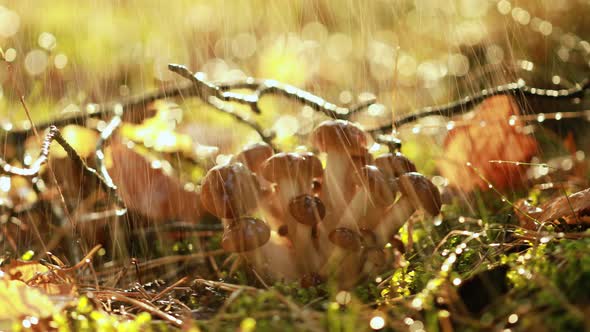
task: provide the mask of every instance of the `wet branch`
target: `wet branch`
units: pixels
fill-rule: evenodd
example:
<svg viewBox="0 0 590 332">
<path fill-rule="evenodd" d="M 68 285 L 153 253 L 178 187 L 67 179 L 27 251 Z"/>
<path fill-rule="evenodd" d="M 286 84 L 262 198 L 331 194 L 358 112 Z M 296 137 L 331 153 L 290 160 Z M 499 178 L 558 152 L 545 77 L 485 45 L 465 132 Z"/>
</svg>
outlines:
<svg viewBox="0 0 590 332">
<path fill-rule="evenodd" d="M 199 95 L 204 101 L 213 96 L 223 101 L 231 101 L 240 103 L 249 106 L 254 113 L 261 113 L 259 102 L 264 95 L 277 95 L 294 100 L 312 108 L 316 111 L 324 113 L 327 117 L 346 119 L 351 110 L 328 102 L 318 96 L 306 91 L 287 84 L 281 83 L 274 80 L 259 80 L 248 78 L 244 82 L 228 86 L 218 85 L 205 81 L 202 77 L 202 73 L 193 73 L 184 66 L 176 64 L 169 64 L 168 68 L 181 76 L 190 80 L 196 86 L 200 93 Z M 255 90 L 251 94 L 237 93 L 226 90 L 239 88 Z M 365 107 L 363 103 L 360 107 Z"/>
<path fill-rule="evenodd" d="M 485 89 L 477 93 L 452 102 L 445 105 L 434 107 L 426 107 L 416 112 L 405 115 L 398 118 L 393 122 L 367 131 L 372 134 L 377 134 L 391 131 L 392 127 L 399 127 L 403 125 L 417 121 L 419 119 L 430 116 L 437 116 L 452 117 L 463 113 L 474 107 L 487 98 L 496 95 L 509 95 L 514 97 L 518 102 L 536 100 L 557 100 L 577 98 L 583 97 L 586 91 L 590 89 L 590 79 L 585 79 L 574 87 L 567 89 L 556 90 L 536 88 L 516 83 L 511 83 L 499 86 L 489 89 Z"/>
<path fill-rule="evenodd" d="M 46 164 L 48 160 L 51 143 L 55 141 L 65 150 L 69 158 L 84 171 L 84 175 L 92 177 L 97 179 L 102 189 L 108 194 L 115 198 L 117 204 L 121 207 L 125 206 L 123 202 L 117 193 L 117 188 L 113 183 L 106 180 L 101 176 L 92 168 L 86 165 L 84 161 L 62 136 L 56 126 L 51 125 L 42 143 L 41 150 L 38 158 L 33 162 L 29 168 L 22 168 L 11 165 L 4 160 L 0 158 L 0 174 L 15 176 L 31 177 L 35 177 L 39 175 L 42 166 Z M 125 208 L 121 208 L 121 213 L 124 213 Z"/>
</svg>

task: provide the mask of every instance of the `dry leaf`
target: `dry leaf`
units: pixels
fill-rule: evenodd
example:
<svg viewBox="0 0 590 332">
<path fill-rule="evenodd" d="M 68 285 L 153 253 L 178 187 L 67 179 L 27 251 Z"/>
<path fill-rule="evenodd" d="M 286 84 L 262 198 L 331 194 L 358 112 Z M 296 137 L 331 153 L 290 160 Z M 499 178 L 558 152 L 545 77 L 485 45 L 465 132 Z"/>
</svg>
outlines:
<svg viewBox="0 0 590 332">
<path fill-rule="evenodd" d="M 183 184 L 177 179 L 167 174 L 160 168 L 153 168 L 150 162 L 138 153 L 118 142 L 114 142 L 110 147 L 110 152 L 112 163 L 109 172 L 114 182 L 117 186 L 121 197 L 129 209 L 153 219 L 161 221 L 173 219 L 179 219 L 196 222 L 201 218 L 203 211 L 198 193 L 185 190 Z"/>
<path fill-rule="evenodd" d="M 32 287 L 38 288 L 43 291 L 44 294 L 61 296 L 68 295 L 73 295 L 76 291 L 75 283 L 73 279 L 67 275 L 51 270 L 46 266 L 41 264 L 37 261 L 23 261 L 13 260 L 8 264 L 4 265 L 0 270 L 4 273 L 6 278 L 13 280 L 18 280 L 23 282 Z"/>
<path fill-rule="evenodd" d="M 26 317 L 33 317 L 41 319 L 51 316 L 56 309 L 56 306 L 50 298 L 37 289 L 28 286 L 19 280 L 0 279 L 0 326 L 6 325 L 4 323 L 19 321 Z"/>
<path fill-rule="evenodd" d="M 560 196 L 548 201 L 536 208 L 531 208 L 525 205 L 525 210 L 519 205 L 519 210 L 525 212 L 531 217 L 536 219 L 540 223 L 563 221 L 569 225 L 582 224 L 590 224 L 590 188 L 566 196 Z M 521 221 L 521 225 L 526 228 L 536 227 L 529 218 L 519 213 L 519 217 Z"/>
<path fill-rule="evenodd" d="M 460 125 L 450 131 L 444 142 L 444 158 L 438 165 L 442 175 L 449 179 L 449 183 L 465 191 L 471 191 L 476 188 L 484 189 L 488 188 L 488 184 L 479 177 L 471 168 L 466 165 L 469 161 L 489 181 L 500 190 L 522 184 L 525 178 L 526 169 L 521 166 L 505 163 L 490 163 L 489 160 L 500 160 L 518 162 L 528 162 L 537 151 L 537 141 L 532 137 L 522 133 L 525 124 L 516 118 L 520 113 L 518 107 L 511 97 L 502 95 L 490 97 L 485 100 L 470 114 L 471 118 L 462 120 L 469 123 L 464 126 Z"/>
</svg>

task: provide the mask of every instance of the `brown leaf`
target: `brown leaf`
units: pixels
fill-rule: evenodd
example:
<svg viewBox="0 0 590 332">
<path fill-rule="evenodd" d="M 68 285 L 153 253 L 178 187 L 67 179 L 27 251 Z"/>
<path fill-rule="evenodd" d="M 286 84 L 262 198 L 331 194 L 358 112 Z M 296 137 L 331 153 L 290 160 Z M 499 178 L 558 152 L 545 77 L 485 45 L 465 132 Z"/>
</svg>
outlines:
<svg viewBox="0 0 590 332">
<path fill-rule="evenodd" d="M 561 219 L 565 220 L 566 223 L 571 224 L 590 224 L 590 188 L 569 195 L 566 199 L 566 196 L 562 196 L 547 202 L 540 206 L 540 208 L 543 212 L 536 218 L 541 222 L 551 221 Z"/>
<path fill-rule="evenodd" d="M 32 287 L 38 288 L 48 295 L 73 295 L 76 291 L 75 282 L 71 277 L 56 270 L 51 270 L 46 266 L 41 264 L 37 261 L 24 261 L 12 260 L 11 262 L 0 269 L 8 279 L 21 281 Z"/>
<path fill-rule="evenodd" d="M 195 222 L 199 220 L 203 212 L 200 202 L 199 193 L 185 190 L 183 184 L 177 179 L 164 173 L 162 169 L 153 168 L 148 160 L 138 153 L 118 142 L 114 142 L 110 147 L 112 162 L 109 172 L 113 181 L 117 186 L 121 197 L 129 209 L 155 220 L 161 221 L 173 219 L 181 219 Z"/>
<path fill-rule="evenodd" d="M 483 101 L 473 112 L 470 119 L 464 119 L 468 125 L 460 125 L 450 131 L 444 142 L 444 158 L 438 165 L 442 175 L 449 179 L 449 183 L 465 191 L 471 191 L 476 188 L 486 190 L 489 186 L 471 168 L 466 165 L 468 161 L 481 172 L 483 176 L 499 189 L 504 189 L 522 184 L 525 178 L 525 167 L 506 163 L 490 163 L 489 160 L 500 160 L 518 162 L 528 162 L 537 150 L 537 141 L 532 137 L 522 133 L 525 124 L 517 118 L 510 118 L 520 114 L 518 107 L 511 97 L 505 96 L 493 96 Z"/>
<path fill-rule="evenodd" d="M 28 286 L 19 280 L 0 279 L 0 328 L 7 323 L 19 321 L 26 317 L 34 317 L 40 319 L 48 317 L 55 311 L 56 307 L 52 300 L 46 295 L 41 292 L 37 289 Z"/>
</svg>

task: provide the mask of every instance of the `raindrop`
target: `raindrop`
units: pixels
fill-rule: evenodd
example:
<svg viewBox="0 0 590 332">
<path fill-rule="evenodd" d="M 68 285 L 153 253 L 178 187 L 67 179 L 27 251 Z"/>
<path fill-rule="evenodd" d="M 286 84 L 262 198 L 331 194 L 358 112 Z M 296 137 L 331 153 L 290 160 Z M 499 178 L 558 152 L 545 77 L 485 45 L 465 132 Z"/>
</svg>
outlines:
<svg viewBox="0 0 590 332">
<path fill-rule="evenodd" d="M 68 58 L 65 54 L 61 53 L 59 54 L 57 54 L 54 59 L 54 64 L 57 69 L 64 69 L 68 62 Z"/>
<path fill-rule="evenodd" d="M 458 77 L 466 75 L 468 72 L 470 67 L 468 58 L 465 55 L 458 53 L 454 54 L 450 54 L 447 60 L 448 71 L 450 75 L 458 76 Z"/>
<path fill-rule="evenodd" d="M 374 316 L 370 321 L 370 326 L 373 330 L 377 330 L 382 329 L 385 325 L 385 321 L 383 317 L 379 316 Z"/>
<path fill-rule="evenodd" d="M 4 60 L 8 62 L 12 62 L 16 59 L 17 53 L 17 51 L 13 48 L 8 48 L 4 53 Z"/>
<path fill-rule="evenodd" d="M 18 14 L 5 8 L 5 7 L 0 6 L 0 36 L 5 37 L 10 37 L 14 35 L 19 30 L 20 22 L 20 18 Z"/>
<path fill-rule="evenodd" d="M 43 51 L 38 49 L 30 52 L 26 55 L 24 64 L 27 72 L 31 75 L 38 75 L 44 72 L 46 68 L 48 60 L 47 54 Z"/>
<path fill-rule="evenodd" d="M 38 40 L 38 44 L 40 47 L 45 49 L 49 51 L 55 48 L 57 42 L 56 37 L 52 34 L 48 32 L 43 32 L 39 35 Z"/>
</svg>

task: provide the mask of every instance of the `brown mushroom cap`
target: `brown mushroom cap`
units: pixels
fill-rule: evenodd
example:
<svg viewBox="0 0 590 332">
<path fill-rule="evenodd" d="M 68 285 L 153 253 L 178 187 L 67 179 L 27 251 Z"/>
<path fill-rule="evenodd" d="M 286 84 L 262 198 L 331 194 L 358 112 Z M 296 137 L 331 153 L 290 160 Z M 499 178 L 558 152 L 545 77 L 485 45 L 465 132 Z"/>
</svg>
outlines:
<svg viewBox="0 0 590 332">
<path fill-rule="evenodd" d="M 401 176 L 403 174 L 411 172 L 416 172 L 416 168 L 413 162 L 401 153 L 397 152 L 393 154 L 388 153 L 379 157 L 375 159 L 375 164 L 384 174 L 388 178 Z"/>
<path fill-rule="evenodd" d="M 296 221 L 302 224 L 313 226 L 320 222 L 325 217 L 326 211 L 325 207 L 321 200 L 317 197 L 308 194 L 304 194 L 294 198 L 290 201 L 289 206 L 289 211 Z"/>
<path fill-rule="evenodd" d="M 322 122 L 318 127 L 316 127 L 311 136 L 312 145 L 322 152 L 338 151 L 353 156 L 363 155 L 365 153 L 367 144 L 367 138 L 365 132 L 356 125 L 348 121 L 342 120 L 330 120 Z"/>
<path fill-rule="evenodd" d="M 359 251 L 361 247 L 361 239 L 360 235 L 353 231 L 347 228 L 341 228 L 337 228 L 330 232 L 329 237 L 328 235 L 330 241 L 337 246 L 343 249 L 350 251 Z"/>
<path fill-rule="evenodd" d="M 236 218 L 249 212 L 256 208 L 257 204 L 258 190 L 258 184 L 252 173 L 241 163 L 217 166 L 210 169 L 203 180 L 201 191 L 201 201 L 204 208 L 212 214 L 220 218 Z"/>
<path fill-rule="evenodd" d="M 314 168 L 311 166 L 310 159 L 299 154 L 282 152 L 274 155 L 265 161 L 261 167 L 261 175 L 267 180 L 271 182 L 277 183 L 282 179 L 291 179 L 294 181 L 300 181 L 309 182 L 310 188 L 312 181 Z"/>
<path fill-rule="evenodd" d="M 381 171 L 376 166 L 367 165 L 361 168 L 359 176 L 356 181 L 356 185 L 362 187 L 369 193 L 371 201 L 375 206 L 387 206 L 392 204 L 396 194 L 392 192 L 389 183 Z"/>
<path fill-rule="evenodd" d="M 262 165 L 266 160 L 272 156 L 274 152 L 271 146 L 264 142 L 258 142 L 244 147 L 237 157 L 237 160 L 245 165 L 249 169 L 253 172 L 258 174 Z"/>
<path fill-rule="evenodd" d="M 267 243 L 271 237 L 270 228 L 261 220 L 250 217 L 245 217 L 233 221 L 225 230 L 221 242 L 223 249 L 227 252 L 241 252 L 250 251 L 258 248 Z"/>
<path fill-rule="evenodd" d="M 347 179 L 355 183 L 355 178 L 358 178 L 360 176 L 361 170 L 364 166 L 373 165 L 374 161 L 373 155 L 367 151 L 369 150 L 365 148 L 363 153 L 359 155 L 355 156 L 350 156 L 349 160 L 348 169 L 352 176 Z"/>
<path fill-rule="evenodd" d="M 440 194 L 436 186 L 422 174 L 414 172 L 410 172 L 399 177 L 398 182 L 399 187 L 402 194 L 410 199 L 410 201 L 416 209 L 421 208 L 431 215 L 436 215 L 440 213 L 441 205 L 441 199 Z"/>
<path fill-rule="evenodd" d="M 313 178 L 316 179 L 321 178 L 323 175 L 323 169 L 322 164 L 320 160 L 316 155 L 311 152 L 302 152 L 297 154 L 303 156 L 305 160 L 304 167 L 309 168 L 310 173 L 311 173 Z"/>
</svg>

